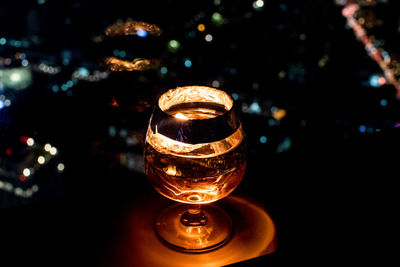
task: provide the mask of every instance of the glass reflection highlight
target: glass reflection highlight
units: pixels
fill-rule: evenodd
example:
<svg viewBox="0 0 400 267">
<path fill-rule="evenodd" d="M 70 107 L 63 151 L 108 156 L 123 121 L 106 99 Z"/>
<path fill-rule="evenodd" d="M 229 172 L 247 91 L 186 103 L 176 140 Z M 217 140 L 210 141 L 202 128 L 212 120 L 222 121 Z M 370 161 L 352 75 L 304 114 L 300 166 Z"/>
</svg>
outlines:
<svg viewBox="0 0 400 267">
<path fill-rule="evenodd" d="M 142 71 L 154 68 L 158 66 L 158 60 L 152 59 L 147 59 L 137 58 L 132 61 L 123 60 L 113 57 L 106 57 L 105 62 L 106 66 L 112 71 Z"/>
<path fill-rule="evenodd" d="M 162 32 L 162 31 L 157 25 L 148 23 L 147 22 L 137 21 L 127 21 L 125 22 L 118 22 L 106 28 L 105 33 L 107 36 L 114 37 L 122 35 L 136 35 L 143 38 L 147 36 L 148 34 L 156 36 L 160 36 Z"/>
</svg>

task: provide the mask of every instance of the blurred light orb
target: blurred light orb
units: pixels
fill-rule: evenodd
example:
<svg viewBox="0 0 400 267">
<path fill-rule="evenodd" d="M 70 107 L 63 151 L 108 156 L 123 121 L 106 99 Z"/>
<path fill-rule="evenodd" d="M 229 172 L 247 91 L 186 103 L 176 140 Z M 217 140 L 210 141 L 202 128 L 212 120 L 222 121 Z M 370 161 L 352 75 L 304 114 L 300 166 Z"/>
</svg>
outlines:
<svg viewBox="0 0 400 267">
<path fill-rule="evenodd" d="M 205 25 L 203 24 L 199 24 L 197 28 L 200 32 L 204 31 L 205 29 Z"/>
<path fill-rule="evenodd" d="M 291 147 L 292 146 L 292 142 L 290 137 L 285 137 L 282 142 L 278 145 L 277 149 L 277 153 L 280 153 L 288 151 Z"/>
<path fill-rule="evenodd" d="M 128 131 L 125 129 L 120 129 L 119 133 L 120 137 L 124 138 L 128 136 Z"/>
<path fill-rule="evenodd" d="M 27 189 L 25 192 L 25 196 L 27 197 L 31 197 L 33 193 L 31 189 Z"/>
<path fill-rule="evenodd" d="M 26 142 L 28 146 L 33 146 L 34 144 L 34 139 L 32 138 L 28 138 Z"/>
<path fill-rule="evenodd" d="M 224 19 L 222 15 L 220 13 L 216 12 L 214 13 L 213 13 L 211 18 L 212 22 L 219 26 L 220 24 L 221 26 L 224 22 Z"/>
<path fill-rule="evenodd" d="M 264 5 L 264 1 L 262 0 L 258 0 L 254 2 L 253 3 L 253 8 L 256 9 L 261 9 Z"/>
<path fill-rule="evenodd" d="M 138 29 L 136 33 L 137 35 L 138 36 L 143 38 L 146 37 L 148 33 L 147 32 L 146 30 L 140 29 L 139 30 Z"/>
<path fill-rule="evenodd" d="M 20 73 L 14 72 L 16 73 L 12 73 L 10 76 L 10 80 L 13 82 L 19 82 L 21 80 L 21 76 Z"/>
<path fill-rule="evenodd" d="M 51 155 L 56 155 L 57 153 L 57 149 L 55 147 L 51 147 L 49 152 L 50 152 Z"/>
<path fill-rule="evenodd" d="M 180 43 L 176 40 L 170 40 L 168 43 L 168 47 L 171 52 L 173 52 L 177 51 L 180 47 Z"/>
<path fill-rule="evenodd" d="M 276 121 L 275 120 L 271 118 L 271 119 L 268 120 L 268 125 L 271 126 L 275 126 L 276 125 Z"/>
<path fill-rule="evenodd" d="M 115 126 L 111 125 L 108 130 L 109 136 L 114 137 L 116 136 L 117 132 L 117 130 Z"/>
<path fill-rule="evenodd" d="M 375 87 L 379 87 L 381 86 L 380 81 L 380 79 L 381 77 L 377 75 L 372 75 L 369 80 L 369 82 L 370 86 Z"/>
<path fill-rule="evenodd" d="M 163 74 L 167 74 L 168 70 L 167 67 L 162 67 L 160 70 L 161 73 Z"/>
<path fill-rule="evenodd" d="M 55 93 L 59 91 L 59 86 L 57 85 L 53 85 L 52 87 L 52 91 Z"/>
<path fill-rule="evenodd" d="M 9 183 L 5 183 L 4 188 L 6 190 L 10 192 L 11 191 L 12 191 L 14 187 L 13 184 Z"/>
<path fill-rule="evenodd" d="M 249 106 L 248 113 L 251 114 L 261 114 L 262 112 L 261 106 L 256 102 L 254 102 Z"/>
<path fill-rule="evenodd" d="M 41 156 L 39 156 L 37 160 L 38 163 L 40 164 L 44 164 L 45 162 L 45 157 Z"/>
<path fill-rule="evenodd" d="M 23 61 L 22 59 L 21 65 L 25 67 L 27 67 L 29 64 L 28 60 L 24 59 Z"/>
<path fill-rule="evenodd" d="M 263 144 L 267 142 L 267 137 L 265 136 L 261 136 L 260 139 L 260 143 L 264 143 Z"/>
<path fill-rule="evenodd" d="M 45 144 L 44 146 L 44 150 L 48 152 L 51 150 L 51 145 L 49 144 Z"/>
<path fill-rule="evenodd" d="M 23 175 L 27 177 L 31 174 L 31 173 L 30 169 L 26 168 L 23 170 Z"/>
<path fill-rule="evenodd" d="M 21 90 L 25 89 L 31 85 L 32 81 L 32 74 L 30 69 L 25 67 L 20 67 L 18 68 L 4 69 L 0 71 L 1 73 L 0 78 L 0 82 L 2 82 L 5 88 L 8 88 L 16 90 Z"/>
<path fill-rule="evenodd" d="M 192 65 L 192 63 L 190 59 L 186 59 L 184 63 L 185 67 L 190 68 Z"/>
<path fill-rule="evenodd" d="M 274 119 L 279 120 L 283 119 L 286 115 L 287 113 L 285 109 L 277 109 L 277 110 L 273 112 L 272 117 L 273 115 Z"/>
<path fill-rule="evenodd" d="M 66 166 L 62 163 L 59 163 L 57 166 L 58 171 L 62 172 L 63 170 L 64 172 L 65 167 Z"/>
<path fill-rule="evenodd" d="M 15 188 L 14 191 L 15 195 L 20 196 L 22 195 L 24 191 L 19 187 Z"/>
<path fill-rule="evenodd" d="M 84 77 L 88 77 L 89 75 L 90 74 L 88 69 L 84 67 L 80 67 L 79 69 L 78 67 L 78 73 L 79 75 Z"/>
</svg>

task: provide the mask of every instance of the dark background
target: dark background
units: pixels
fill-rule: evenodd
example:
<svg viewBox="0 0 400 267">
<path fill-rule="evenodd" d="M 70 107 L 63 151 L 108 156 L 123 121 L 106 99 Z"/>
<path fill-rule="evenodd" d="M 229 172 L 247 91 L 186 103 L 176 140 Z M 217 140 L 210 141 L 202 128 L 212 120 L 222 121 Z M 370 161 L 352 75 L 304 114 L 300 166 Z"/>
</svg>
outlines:
<svg viewBox="0 0 400 267">
<path fill-rule="evenodd" d="M 382 261 L 395 253 L 389 242 L 394 240 L 396 189 L 399 143 L 398 139 L 399 101 L 394 88 L 389 85 L 374 87 L 369 83 L 372 75 L 382 75 L 380 68 L 367 54 L 364 47 L 355 37 L 334 1 L 313 1 L 265 0 L 263 8 L 255 9 L 252 1 L 106 1 L 2 1 L 0 5 L 0 38 L 7 38 L 7 43 L 0 46 L 0 59 L 11 58 L 13 63 L 0 65 L 0 69 L 20 67 L 22 62 L 14 57 L 17 52 L 25 53 L 33 76 L 32 84 L 23 90 L 3 87 L 0 91 L 13 101 L 10 107 L 0 109 L 1 168 L 7 165 L 19 167 L 30 152 L 20 145 L 19 136 L 32 136 L 37 143 L 53 143 L 59 151 L 56 161 L 65 163 L 65 170 L 61 175 L 51 163 L 38 170 L 28 183 L 39 183 L 40 191 L 31 198 L 22 201 L 11 193 L 0 189 L 1 260 L 11 258 L 15 267 L 21 262 L 47 264 L 54 266 L 99 266 L 99 256 L 111 246 L 125 211 L 135 205 L 140 205 L 140 195 L 131 192 L 153 192 L 142 171 L 141 158 L 145 131 L 155 100 L 164 90 L 185 85 L 207 85 L 221 88 L 234 96 L 246 135 L 248 162 L 247 172 L 237 192 L 261 202 L 277 225 L 278 252 L 249 262 L 257 265 L 289 260 L 324 263 L 346 258 L 356 262 L 373 258 Z M 399 1 L 378 1 L 377 5 L 363 6 L 361 15 L 374 14 L 373 24 L 367 31 L 383 42 L 381 48 L 389 51 L 394 58 L 398 55 L 400 10 Z M 161 65 L 147 71 L 111 72 L 106 79 L 92 82 L 79 80 L 70 89 L 54 91 L 52 86 L 65 84 L 77 68 L 85 67 L 92 74 L 95 70 L 106 71 L 103 61 L 104 57 L 118 55 L 119 51 L 125 51 L 125 61 L 137 58 L 157 58 Z M 164 31 L 160 37 L 121 36 L 112 38 L 104 35 L 105 28 L 120 19 L 124 21 L 129 18 L 156 24 Z M 48 74 L 33 68 L 41 63 L 61 68 L 58 74 Z M 12 146 L 20 157 L 10 159 L 3 151 Z M 273 111 L 278 108 L 287 111 L 283 119 L 275 119 Z M 179 40 L 180 48 L 175 51 L 167 47 L 170 40 Z M 220 25 L 211 19 L 216 11 L 224 18 Z M 24 183 L 0 176 L 4 180 L 24 188 Z M 17 46 L 10 40 L 24 40 L 28 45 Z M 207 28 L 203 33 L 196 29 L 200 22 Z M 214 40 L 206 42 L 205 34 L 212 34 Z M 184 65 L 187 58 L 193 63 L 189 68 Z M 167 67 L 167 74 L 161 73 L 161 67 Z M 69 64 L 62 62 L 68 54 Z M 262 135 L 268 139 L 265 143 L 261 142 Z"/>
</svg>

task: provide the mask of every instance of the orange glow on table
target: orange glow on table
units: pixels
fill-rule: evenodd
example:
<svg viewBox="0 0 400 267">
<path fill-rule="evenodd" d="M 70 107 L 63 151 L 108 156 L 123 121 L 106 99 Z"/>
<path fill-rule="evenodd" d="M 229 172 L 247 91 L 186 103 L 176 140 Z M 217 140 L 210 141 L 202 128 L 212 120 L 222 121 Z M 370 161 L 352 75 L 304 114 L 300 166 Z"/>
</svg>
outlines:
<svg viewBox="0 0 400 267">
<path fill-rule="evenodd" d="M 244 198 L 232 195 L 220 201 L 221 207 L 231 216 L 234 229 L 233 237 L 223 246 L 213 251 L 197 254 L 180 252 L 169 247 L 158 238 L 154 230 L 154 220 L 164 208 L 169 206 L 171 202 L 158 196 L 151 199 L 144 199 L 140 206 L 132 209 L 130 215 L 125 222 L 122 230 L 124 234 L 122 239 L 116 244 L 115 251 L 116 255 L 112 255 L 113 265 L 122 267 L 133 266 L 149 266 L 165 267 L 169 266 L 180 267 L 195 266 L 193 267 L 219 266 L 223 266 L 250 259 L 272 253 L 276 250 L 276 232 L 274 224 L 271 218 L 265 210 L 257 204 Z M 196 229 L 193 229 L 193 235 Z"/>
</svg>

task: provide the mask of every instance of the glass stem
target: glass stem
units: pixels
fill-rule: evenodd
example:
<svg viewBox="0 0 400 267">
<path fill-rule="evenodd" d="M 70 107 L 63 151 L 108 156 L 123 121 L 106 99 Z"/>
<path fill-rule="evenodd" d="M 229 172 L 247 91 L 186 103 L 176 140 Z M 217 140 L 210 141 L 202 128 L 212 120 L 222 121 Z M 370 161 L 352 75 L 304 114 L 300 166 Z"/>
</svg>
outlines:
<svg viewBox="0 0 400 267">
<path fill-rule="evenodd" d="M 180 220 L 183 225 L 188 226 L 203 226 L 207 224 L 208 220 L 205 214 L 201 209 L 201 205 L 199 204 L 190 204 L 187 211 L 183 214 L 182 215 Z"/>
</svg>

